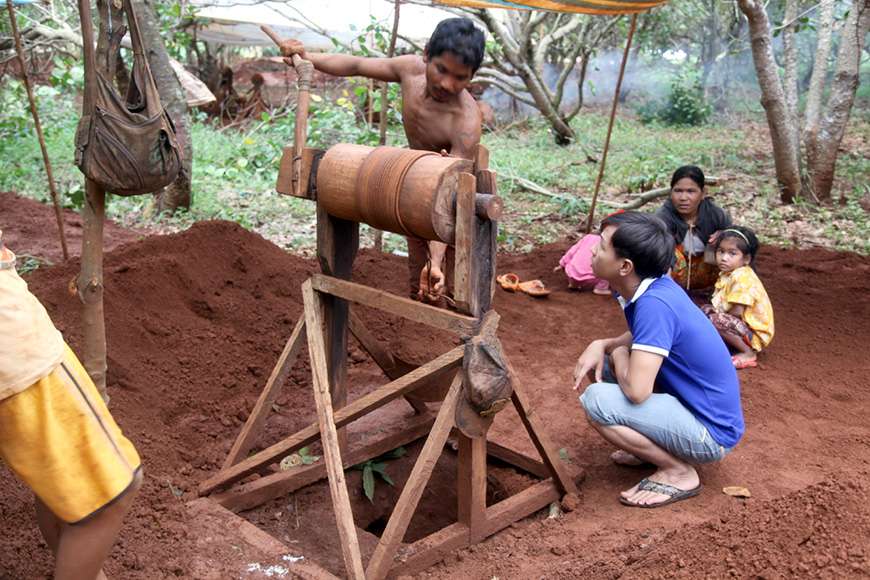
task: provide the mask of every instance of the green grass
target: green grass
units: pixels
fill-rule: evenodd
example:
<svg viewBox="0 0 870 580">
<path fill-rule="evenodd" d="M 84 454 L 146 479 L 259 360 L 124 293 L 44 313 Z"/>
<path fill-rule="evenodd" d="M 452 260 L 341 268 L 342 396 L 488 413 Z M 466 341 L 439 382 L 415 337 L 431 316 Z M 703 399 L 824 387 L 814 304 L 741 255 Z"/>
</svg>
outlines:
<svg viewBox="0 0 870 580">
<path fill-rule="evenodd" d="M 641 124 L 634 117 L 626 106 L 615 126 L 597 215 L 608 212 L 608 203 L 629 200 L 628 194 L 666 185 L 673 170 L 683 164 L 698 164 L 710 175 L 728 177 L 724 185 L 710 192 L 740 222 L 758 230 L 764 242 L 788 245 L 818 245 L 870 254 L 870 218 L 858 202 L 870 193 L 867 185 L 870 174 L 870 115 L 856 109 L 838 165 L 835 204 L 821 208 L 805 202 L 783 207 L 776 194 L 772 159 L 764 117 L 754 114 L 701 127 L 677 128 Z M 314 247 L 314 204 L 275 193 L 274 188 L 281 151 L 292 140 L 293 122 L 289 116 L 255 122 L 243 131 L 218 129 L 199 118 L 192 126 L 194 157 L 192 178 L 194 202 L 191 210 L 170 216 L 155 215 L 151 196 L 127 198 L 111 196 L 107 214 L 124 225 L 171 232 L 203 219 L 229 219 L 261 234 L 280 246 L 304 254 Z M 512 128 L 484 135 L 483 141 L 491 151 L 491 167 L 499 172 L 499 192 L 507 202 L 500 238 L 504 248 L 518 252 L 576 233 L 584 220 L 599 165 L 588 157 L 599 159 L 607 127 L 607 116 L 594 110 L 578 116 L 573 123 L 579 141 L 568 147 L 556 147 L 547 126 L 538 120 L 517 124 Z M 40 151 L 26 111 L 16 99 L 3 101 L 0 89 L 0 101 L 9 112 L 0 124 L 0 190 L 11 190 L 42 201 L 49 201 Z M 81 205 L 83 178 L 71 161 L 77 116 L 73 101 L 48 87 L 40 87 L 40 108 L 55 176 L 66 207 Z M 360 125 L 352 106 L 317 104 L 310 119 L 311 145 L 326 146 L 339 141 L 371 143 L 375 133 Z M 526 191 L 512 177 L 526 178 L 560 195 L 559 199 Z M 403 251 L 402 237 L 389 234 L 384 238 L 388 251 Z M 391 127 L 391 144 L 404 145 L 400 127 Z M 363 244 L 370 240 L 370 229 L 363 227 Z M 653 202 L 643 209 L 651 210 L 659 205 Z"/>
</svg>

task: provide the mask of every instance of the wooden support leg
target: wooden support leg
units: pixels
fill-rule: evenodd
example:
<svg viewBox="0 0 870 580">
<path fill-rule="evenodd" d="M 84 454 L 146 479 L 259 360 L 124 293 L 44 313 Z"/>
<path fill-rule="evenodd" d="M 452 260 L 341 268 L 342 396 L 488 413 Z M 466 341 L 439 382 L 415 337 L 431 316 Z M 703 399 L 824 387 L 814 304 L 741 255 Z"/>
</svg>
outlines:
<svg viewBox="0 0 870 580">
<path fill-rule="evenodd" d="M 268 414 L 280 390 L 295 362 L 302 345 L 306 341 L 305 324 L 305 319 L 303 315 L 297 322 L 293 332 L 286 344 L 268 380 L 244 426 L 228 455 L 223 465 L 224 470 L 237 463 L 244 458 L 256 441 Z"/>
<path fill-rule="evenodd" d="M 394 380 L 412 370 L 414 366 L 396 359 L 389 350 L 382 345 L 369 331 L 362 320 L 356 313 L 355 307 L 351 306 L 349 316 L 349 329 L 362 347 L 372 358 L 390 380 Z M 428 409 L 425 403 L 414 397 L 405 395 L 405 399 L 418 414 L 428 413 Z"/>
<path fill-rule="evenodd" d="M 324 339 L 322 330 L 323 326 L 320 299 L 311 286 L 310 280 L 303 283 L 303 296 L 308 340 L 319 425 L 332 498 L 345 566 L 349 577 L 354 580 L 363 580 L 365 575 L 342 463 L 337 430 L 334 420 Z"/>
<path fill-rule="evenodd" d="M 428 481 L 447 440 L 454 423 L 454 414 L 461 391 L 462 379 L 461 375 L 457 375 L 448 391 L 431 432 L 415 464 L 366 570 L 367 580 L 378 580 L 385 578 L 393 564 L 393 560 Z"/>
<path fill-rule="evenodd" d="M 539 453 L 545 465 L 552 475 L 554 480 L 563 494 L 572 493 L 576 494 L 578 491 L 573 479 L 560 458 L 557 450 L 551 441 L 528 398 L 525 389 L 507 356 L 503 352 L 503 359 L 506 365 L 513 384 L 512 401 L 532 441 Z"/>
<path fill-rule="evenodd" d="M 475 241 L 476 219 L 474 207 L 475 191 L 475 179 L 473 175 L 466 173 L 460 173 L 456 196 L 455 258 L 454 275 L 454 296 L 458 311 L 475 316 L 476 302 L 474 287 L 476 286 L 474 256 L 473 250 Z"/>
<path fill-rule="evenodd" d="M 477 219 L 478 229 L 474 252 L 478 260 L 479 277 L 481 281 L 478 289 L 479 305 L 483 312 L 487 311 L 491 306 L 496 284 L 495 280 L 496 274 L 498 223 L 493 220 L 483 220 Z M 476 176 L 477 182 L 477 192 L 497 195 L 497 181 L 495 172 L 479 166 Z M 488 165 L 488 151 L 485 157 Z"/>
<path fill-rule="evenodd" d="M 492 457 L 510 465 L 515 468 L 544 479 L 551 477 L 549 469 L 540 461 L 502 445 L 492 440 L 488 440 L 486 448 L 487 454 Z"/>
<path fill-rule="evenodd" d="M 487 442 L 485 437 L 481 437 L 472 439 L 459 432 L 458 437 L 459 448 L 458 453 L 458 522 L 468 526 L 470 533 L 470 543 L 477 543 L 485 537 L 486 519 L 486 509 L 487 469 L 486 456 Z"/>
<path fill-rule="evenodd" d="M 317 251 L 322 270 L 328 274 L 341 279 L 350 279 L 353 264 L 359 245 L 359 223 L 333 218 L 318 203 L 317 214 Z M 332 395 L 332 403 L 335 409 L 339 409 L 347 403 L 347 387 L 346 383 L 347 365 L 347 333 L 348 305 L 346 301 L 333 296 L 323 296 L 327 351 L 327 366 L 329 370 L 329 383 Z M 338 436 L 341 448 L 346 449 L 347 439 L 345 430 L 341 429 Z"/>
</svg>

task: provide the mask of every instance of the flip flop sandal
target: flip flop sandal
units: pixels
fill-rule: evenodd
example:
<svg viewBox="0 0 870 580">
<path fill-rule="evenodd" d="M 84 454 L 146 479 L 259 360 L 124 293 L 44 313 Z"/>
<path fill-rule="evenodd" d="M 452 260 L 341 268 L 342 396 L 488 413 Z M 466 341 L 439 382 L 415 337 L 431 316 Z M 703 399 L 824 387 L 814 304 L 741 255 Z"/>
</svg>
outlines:
<svg viewBox="0 0 870 580">
<path fill-rule="evenodd" d="M 621 496 L 619 499 L 622 504 L 630 507 L 647 508 L 647 509 L 660 507 L 690 498 L 699 495 L 703 487 L 702 483 L 690 490 L 682 490 L 673 486 L 653 481 L 645 477 L 638 483 L 638 491 L 650 491 L 668 496 L 668 499 L 662 502 L 647 505 L 634 503 Z"/>
<path fill-rule="evenodd" d="M 521 291 L 533 297 L 547 297 L 551 292 L 551 290 L 547 289 L 541 281 L 536 279 L 530 281 L 519 283 L 518 288 Z"/>
<path fill-rule="evenodd" d="M 496 280 L 503 289 L 510 292 L 514 292 L 518 291 L 520 280 L 516 274 L 512 273 L 507 273 L 497 277 Z"/>
<path fill-rule="evenodd" d="M 749 368 L 756 368 L 758 365 L 757 360 L 745 360 L 739 359 L 736 355 L 731 358 L 734 367 L 738 370 Z"/>
</svg>

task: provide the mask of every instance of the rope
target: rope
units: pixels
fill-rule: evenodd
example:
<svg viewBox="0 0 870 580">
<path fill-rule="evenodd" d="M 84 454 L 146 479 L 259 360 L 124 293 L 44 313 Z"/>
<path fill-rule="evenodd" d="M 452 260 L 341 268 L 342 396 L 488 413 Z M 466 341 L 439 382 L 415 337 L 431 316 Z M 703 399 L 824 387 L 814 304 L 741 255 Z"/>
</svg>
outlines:
<svg viewBox="0 0 870 580">
<path fill-rule="evenodd" d="M 414 235 L 406 226 L 400 213 L 401 189 L 408 171 L 417 160 L 425 156 L 436 155 L 438 153 L 386 147 L 377 147 L 368 155 L 358 171 L 357 178 L 359 193 L 357 200 L 358 210 L 364 222 L 382 230 L 397 231 L 410 236 Z"/>
</svg>

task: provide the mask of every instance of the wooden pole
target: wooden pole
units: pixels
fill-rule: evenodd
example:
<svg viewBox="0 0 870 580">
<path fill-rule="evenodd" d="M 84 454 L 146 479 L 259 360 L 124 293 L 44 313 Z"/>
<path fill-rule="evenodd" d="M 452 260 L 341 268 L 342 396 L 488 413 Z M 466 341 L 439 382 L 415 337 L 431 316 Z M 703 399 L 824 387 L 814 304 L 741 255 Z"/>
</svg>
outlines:
<svg viewBox="0 0 870 580">
<path fill-rule="evenodd" d="M 614 122 L 618 106 L 619 98 L 627 61 L 628 59 L 634 33 L 635 33 L 637 20 L 637 14 L 632 14 L 629 33 L 627 39 L 620 68 L 618 79 L 613 98 L 608 128 L 598 174 L 595 182 L 594 191 L 589 211 L 585 232 L 590 233 L 593 225 L 595 210 L 602 180 L 604 175 Z"/>
<path fill-rule="evenodd" d="M 290 60 L 297 73 L 297 101 L 295 117 L 292 182 L 293 195 L 304 197 L 308 184 L 301 183 L 302 163 L 302 154 L 305 147 L 307 136 L 307 124 L 310 96 L 310 91 L 314 69 L 312 63 L 294 54 Z M 282 40 L 272 28 L 266 25 L 261 25 L 261 29 L 277 46 L 281 46 Z"/>
<path fill-rule="evenodd" d="M 388 124 L 388 112 L 389 108 L 388 99 L 388 82 L 381 82 L 381 107 L 379 123 L 379 145 L 383 146 L 386 145 L 386 136 Z M 390 42 L 387 54 L 387 58 L 394 57 L 397 36 L 400 11 L 400 0 L 394 0 L 394 17 Z M 382 252 L 383 248 L 383 231 L 375 229 L 373 246 L 376 251 Z"/>
<path fill-rule="evenodd" d="M 81 354 L 82 363 L 104 400 L 109 399 L 106 387 L 106 343 L 103 301 L 103 225 L 105 213 L 105 192 L 95 181 L 85 178 L 85 199 L 82 211 L 83 233 L 82 237 L 81 270 L 76 282 L 77 293 L 83 305 L 82 314 L 82 326 L 83 336 Z M 78 0 L 81 20 L 85 71 L 85 83 L 83 111 L 90 111 L 96 84 L 96 60 L 90 0 Z"/>
<path fill-rule="evenodd" d="M 32 88 L 26 69 L 23 49 L 18 29 L 12 0 L 6 0 L 13 36 L 20 68 L 37 134 L 46 171 L 49 189 L 53 204 L 59 233 L 63 258 L 66 262 L 69 257 L 64 231 L 62 213 L 51 165 Z"/>
</svg>

